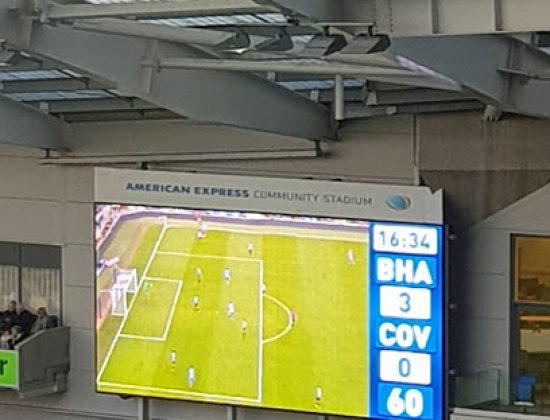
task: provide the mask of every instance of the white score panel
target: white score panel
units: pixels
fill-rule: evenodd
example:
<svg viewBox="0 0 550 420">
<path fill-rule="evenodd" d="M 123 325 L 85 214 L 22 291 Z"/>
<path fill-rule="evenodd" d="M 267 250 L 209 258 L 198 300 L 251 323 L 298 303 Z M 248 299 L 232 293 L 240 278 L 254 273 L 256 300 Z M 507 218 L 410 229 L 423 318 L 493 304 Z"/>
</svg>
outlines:
<svg viewBox="0 0 550 420">
<path fill-rule="evenodd" d="M 397 351 L 384 350 L 380 352 L 380 378 L 382 381 L 422 385 L 431 385 L 431 356 L 427 354 Z"/>
<path fill-rule="evenodd" d="M 431 319 L 431 292 L 429 289 L 398 287 L 392 286 L 380 286 L 380 315 L 384 317 L 407 319 L 427 320 Z"/>
<path fill-rule="evenodd" d="M 438 251 L 438 230 L 432 227 L 410 226 L 402 226 L 394 225 L 378 224 L 374 226 L 373 235 L 373 250 L 380 252 L 387 252 L 411 254 L 422 255 L 436 255 Z"/>
</svg>

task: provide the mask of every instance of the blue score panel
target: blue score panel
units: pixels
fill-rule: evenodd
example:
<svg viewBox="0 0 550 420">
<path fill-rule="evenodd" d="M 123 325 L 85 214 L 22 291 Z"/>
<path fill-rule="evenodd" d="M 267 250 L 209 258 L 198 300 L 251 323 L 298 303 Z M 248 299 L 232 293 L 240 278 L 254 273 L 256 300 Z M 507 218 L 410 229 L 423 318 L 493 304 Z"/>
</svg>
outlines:
<svg viewBox="0 0 550 420">
<path fill-rule="evenodd" d="M 443 233 L 442 226 L 409 225 L 386 223 L 374 223 L 370 228 L 369 267 L 369 301 L 368 308 L 370 353 L 369 418 L 382 420 L 401 419 L 441 420 L 446 418 L 444 379 L 445 372 L 444 319 Z"/>
</svg>

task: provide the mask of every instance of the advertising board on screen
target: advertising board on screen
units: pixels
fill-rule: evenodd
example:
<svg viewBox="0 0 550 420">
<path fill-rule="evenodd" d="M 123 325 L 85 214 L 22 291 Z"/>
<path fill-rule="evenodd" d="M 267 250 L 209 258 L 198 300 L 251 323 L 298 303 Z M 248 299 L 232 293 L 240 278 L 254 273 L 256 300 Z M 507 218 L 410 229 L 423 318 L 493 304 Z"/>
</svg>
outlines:
<svg viewBox="0 0 550 420">
<path fill-rule="evenodd" d="M 435 420 L 445 419 L 444 388 L 444 280 L 442 264 L 443 234 L 441 226 L 441 199 L 423 188 L 367 186 L 356 184 L 223 177 L 132 171 L 97 170 L 96 177 L 96 203 L 94 207 L 96 279 L 96 387 L 99 392 L 218 403 L 380 419 L 413 418 Z M 332 202 L 324 202 L 327 196 L 335 197 Z"/>
</svg>

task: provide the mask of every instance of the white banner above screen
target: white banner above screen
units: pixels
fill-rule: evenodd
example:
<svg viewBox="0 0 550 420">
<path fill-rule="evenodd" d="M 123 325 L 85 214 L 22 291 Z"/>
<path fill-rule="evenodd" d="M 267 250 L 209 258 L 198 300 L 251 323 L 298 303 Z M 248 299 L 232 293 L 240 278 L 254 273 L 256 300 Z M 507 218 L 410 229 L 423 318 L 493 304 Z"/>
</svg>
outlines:
<svg viewBox="0 0 550 420">
<path fill-rule="evenodd" d="M 98 168 L 95 174 L 95 202 L 140 204 L 144 205 L 255 211 L 262 212 L 276 212 L 291 214 L 349 217 L 373 220 L 443 224 L 442 191 L 432 193 L 427 187 L 401 186 L 325 181 L 318 181 L 270 178 L 256 178 L 240 176 L 228 176 L 134 170 L 122 170 Z"/>
</svg>

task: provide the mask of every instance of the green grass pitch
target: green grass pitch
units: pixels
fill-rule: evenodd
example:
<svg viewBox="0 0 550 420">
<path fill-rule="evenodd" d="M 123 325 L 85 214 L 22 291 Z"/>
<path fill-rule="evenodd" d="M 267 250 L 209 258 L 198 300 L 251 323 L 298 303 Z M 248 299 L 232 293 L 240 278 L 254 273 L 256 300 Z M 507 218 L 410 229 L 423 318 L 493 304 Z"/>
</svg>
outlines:
<svg viewBox="0 0 550 420">
<path fill-rule="evenodd" d="M 211 223 L 205 238 L 199 240 L 194 222 L 170 221 L 167 228 L 151 217 L 124 223 L 105 252 L 106 257 L 125 252 L 124 263 L 136 268 L 142 281 L 125 317 L 109 316 L 97 334 L 97 389 L 102 392 L 216 402 L 358 416 L 366 416 L 368 401 L 366 262 L 367 244 L 358 234 L 343 234 L 312 229 L 272 228 L 257 228 L 229 223 Z M 354 250 L 354 265 L 347 262 L 348 249 Z M 120 249 L 120 243 L 133 242 L 134 247 Z M 316 388 L 322 389 L 322 399 L 315 400 Z M 227 315 L 230 301 L 234 307 L 234 316 Z M 224 269 L 230 269 L 230 281 L 224 279 Z M 247 248 L 250 243 L 254 247 L 251 254 Z"/>
</svg>

